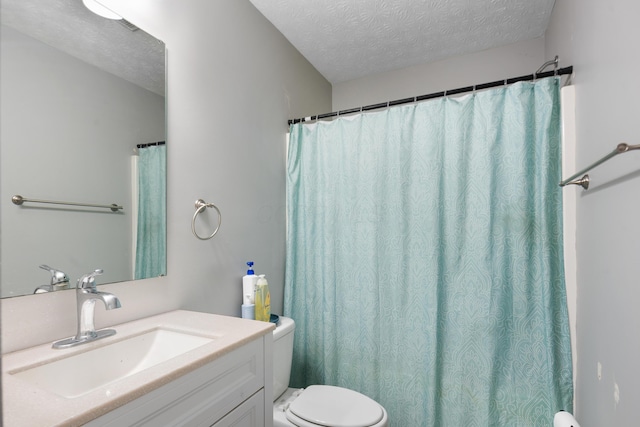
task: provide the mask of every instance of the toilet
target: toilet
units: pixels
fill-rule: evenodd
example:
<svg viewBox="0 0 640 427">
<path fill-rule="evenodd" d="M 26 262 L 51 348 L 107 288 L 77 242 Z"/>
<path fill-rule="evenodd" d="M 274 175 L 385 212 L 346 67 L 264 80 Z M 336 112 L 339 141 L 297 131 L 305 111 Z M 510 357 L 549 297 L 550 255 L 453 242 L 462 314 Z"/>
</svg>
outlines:
<svg viewBox="0 0 640 427">
<path fill-rule="evenodd" d="M 288 388 L 291 369 L 295 323 L 292 319 L 281 316 L 276 328 L 273 333 L 273 383 L 274 403 L 273 407 L 274 421 L 274 427 L 387 427 L 388 419 L 386 410 L 374 400 L 358 392 L 346 388 L 323 385 L 313 385 L 303 389 Z"/>
</svg>

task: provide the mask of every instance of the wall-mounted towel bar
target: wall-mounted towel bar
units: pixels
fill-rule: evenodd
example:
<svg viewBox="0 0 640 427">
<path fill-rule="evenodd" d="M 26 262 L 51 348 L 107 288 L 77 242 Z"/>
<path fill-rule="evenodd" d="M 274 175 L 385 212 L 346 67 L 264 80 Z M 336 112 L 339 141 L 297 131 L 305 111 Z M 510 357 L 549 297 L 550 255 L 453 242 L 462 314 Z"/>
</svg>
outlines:
<svg viewBox="0 0 640 427">
<path fill-rule="evenodd" d="M 12 202 L 17 205 L 21 205 L 25 202 L 42 203 L 48 204 L 67 205 L 73 206 L 88 207 L 105 208 L 109 209 L 114 212 L 123 209 L 123 206 L 115 204 L 107 205 L 95 204 L 81 203 L 71 202 L 53 201 L 47 200 L 31 199 L 25 198 L 19 195 L 14 195 L 12 198 Z"/>
<path fill-rule="evenodd" d="M 582 186 L 585 190 L 589 188 L 589 175 L 585 173 L 615 156 L 632 150 L 636 150 L 640 149 L 640 144 L 636 145 L 631 145 L 624 143 L 620 143 L 613 151 L 591 165 L 587 167 L 561 182 L 559 185 L 563 187 L 570 184 Z M 575 179 L 582 175 L 583 175 L 580 179 Z"/>
</svg>

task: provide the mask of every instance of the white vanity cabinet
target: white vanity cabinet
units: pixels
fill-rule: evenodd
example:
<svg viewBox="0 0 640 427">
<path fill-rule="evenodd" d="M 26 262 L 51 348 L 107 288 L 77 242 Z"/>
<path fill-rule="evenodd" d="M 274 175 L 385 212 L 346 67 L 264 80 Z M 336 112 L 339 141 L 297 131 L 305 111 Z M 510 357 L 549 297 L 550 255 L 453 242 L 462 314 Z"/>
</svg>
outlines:
<svg viewBox="0 0 640 427">
<path fill-rule="evenodd" d="M 176 426 L 221 427 L 234 426 L 243 427 L 272 426 L 271 406 L 272 386 L 272 372 L 270 354 L 272 338 L 269 334 L 253 340 L 221 356 L 215 360 L 184 375 L 86 424 L 91 427 L 98 426 L 120 427 L 127 426 Z"/>
</svg>

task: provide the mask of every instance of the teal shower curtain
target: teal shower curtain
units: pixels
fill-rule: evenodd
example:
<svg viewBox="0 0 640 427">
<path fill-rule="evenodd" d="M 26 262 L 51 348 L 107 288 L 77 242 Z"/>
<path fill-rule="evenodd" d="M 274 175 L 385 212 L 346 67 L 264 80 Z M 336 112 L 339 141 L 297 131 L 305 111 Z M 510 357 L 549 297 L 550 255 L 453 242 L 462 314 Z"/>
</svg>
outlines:
<svg viewBox="0 0 640 427">
<path fill-rule="evenodd" d="M 141 279 L 166 275 L 166 145 L 155 145 L 139 148 L 138 173 L 138 218 L 135 271 L 135 279 Z"/>
<path fill-rule="evenodd" d="M 292 385 L 331 384 L 358 390 L 381 403 L 388 411 L 391 427 L 550 426 L 557 410 L 572 410 L 572 365 L 563 268 L 560 175 L 559 79 L 551 78 L 532 83 L 526 82 L 456 98 L 445 98 L 327 122 L 291 125 L 287 179 L 288 228 L 284 314 L 296 320 Z"/>
</svg>

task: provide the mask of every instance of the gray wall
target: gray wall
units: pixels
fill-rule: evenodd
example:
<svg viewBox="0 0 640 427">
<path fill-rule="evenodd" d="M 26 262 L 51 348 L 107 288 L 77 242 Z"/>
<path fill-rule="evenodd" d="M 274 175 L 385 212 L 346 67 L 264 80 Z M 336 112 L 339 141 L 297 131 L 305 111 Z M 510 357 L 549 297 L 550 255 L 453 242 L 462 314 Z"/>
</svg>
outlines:
<svg viewBox="0 0 640 427">
<path fill-rule="evenodd" d="M 246 273 L 246 261 L 254 260 L 256 274 L 266 274 L 271 288 L 273 313 L 282 313 L 285 249 L 285 136 L 288 129 L 287 119 L 318 107 L 327 109 L 330 104 L 330 85 L 248 1 L 227 0 L 223 1 L 194 1 L 189 4 L 178 3 L 173 12 L 174 27 L 168 36 L 187 34 L 197 28 L 196 37 L 181 38 L 169 47 L 169 76 L 173 85 L 169 87 L 169 141 L 176 141 L 168 165 L 171 177 L 169 184 L 170 223 L 168 265 L 171 282 L 182 288 L 183 308 L 239 316 L 242 299 L 241 277 Z M 198 198 L 215 203 L 222 211 L 222 227 L 218 235 L 208 241 L 197 240 L 188 229 L 194 211 L 193 202 Z M 212 223 L 215 214 L 207 211 Z"/>
<path fill-rule="evenodd" d="M 640 152 L 631 152 L 615 158 L 590 172 L 593 187 L 585 192 L 579 191 L 577 199 L 577 243 L 578 269 L 577 340 L 578 366 L 576 396 L 576 412 L 582 427 L 638 425 L 637 405 L 640 400 L 640 338 L 640 312 L 637 308 L 640 294 Z M 562 63 L 575 65 L 577 152 L 578 169 L 587 166 L 611 151 L 620 141 L 638 145 L 638 104 L 636 96 L 640 95 L 640 25 L 640 3 L 634 0 L 612 0 L 604 2 L 595 0 L 557 0 L 545 41 L 548 55 L 559 53 Z M 597 379 L 597 363 L 602 365 L 602 380 Z M 616 383 L 619 391 L 619 404 L 615 399 Z"/>
<path fill-rule="evenodd" d="M 106 312 L 102 307 L 96 307 L 96 322 L 99 327 L 178 308 L 239 316 L 241 300 L 241 278 L 245 273 L 245 261 L 254 260 L 256 271 L 267 275 L 272 293 L 272 306 L 275 313 L 282 312 L 285 236 L 285 136 L 288 129 L 287 119 L 331 109 L 331 86 L 247 0 L 192 0 L 177 2 L 110 0 L 105 2 L 127 19 L 166 43 L 168 59 L 168 213 L 168 277 L 102 286 L 120 297 L 123 308 Z M 71 291 L 2 300 L 2 345 L 5 352 L 75 334 L 75 296 Z M 191 234 L 191 219 L 195 211 L 194 202 L 198 197 L 216 203 L 223 215 L 221 231 L 212 240 L 200 241 Z M 208 209 L 203 218 L 213 223 L 215 214 Z"/>
<path fill-rule="evenodd" d="M 2 297 L 31 294 L 37 286 L 49 283 L 49 273 L 38 268 L 42 263 L 63 270 L 73 281 L 95 268 L 103 268 L 105 272 L 101 279 L 108 282 L 132 279 L 131 192 L 131 157 L 136 144 L 164 140 L 165 136 L 164 98 L 79 60 L 67 54 L 3 25 L 0 40 L 0 93 L 0 133 L 1 213 L 0 217 L 2 266 L 0 278 Z M 19 207 L 10 203 L 10 197 L 16 193 L 28 198 L 102 204 L 117 203 L 125 208 L 116 214 L 104 210 L 66 207 L 30 204 Z"/>
<path fill-rule="evenodd" d="M 426 94 L 523 75 L 530 74 L 548 59 L 544 55 L 544 38 L 538 38 L 480 52 L 454 57 L 431 63 L 410 67 L 403 69 L 369 76 L 333 85 L 333 111 L 340 110 Z"/>
</svg>

